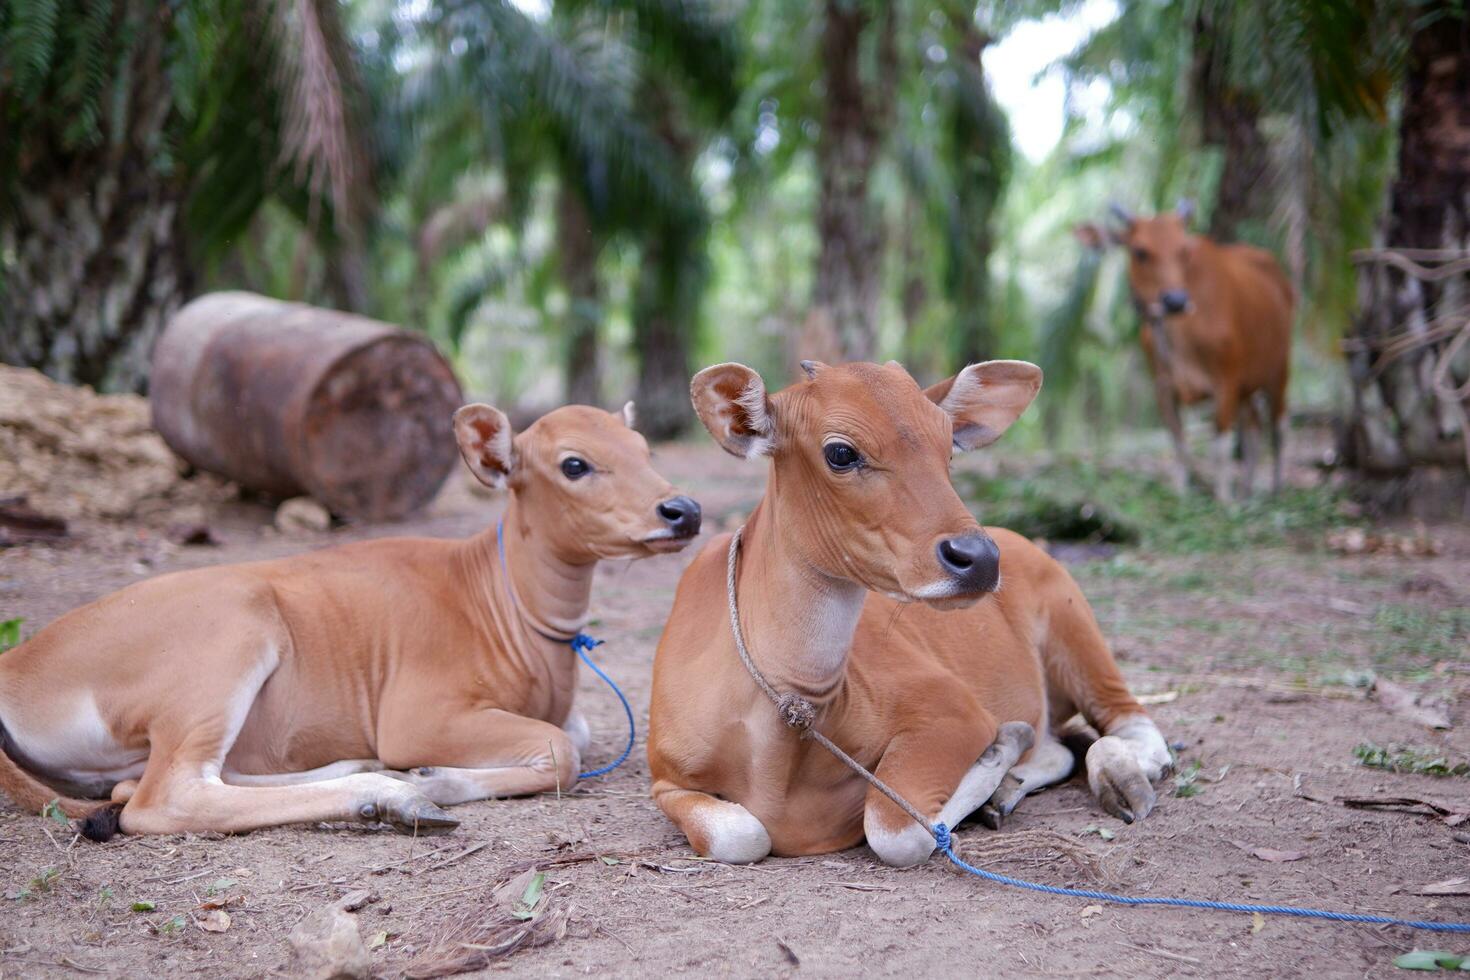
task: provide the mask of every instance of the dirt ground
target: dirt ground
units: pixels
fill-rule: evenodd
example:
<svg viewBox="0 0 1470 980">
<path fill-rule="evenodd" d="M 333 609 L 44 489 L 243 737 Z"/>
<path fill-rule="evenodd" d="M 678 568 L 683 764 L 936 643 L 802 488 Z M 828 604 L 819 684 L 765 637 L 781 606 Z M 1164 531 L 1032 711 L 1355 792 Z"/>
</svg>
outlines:
<svg viewBox="0 0 1470 980">
<path fill-rule="evenodd" d="M 686 555 L 604 566 L 593 595 L 602 664 L 625 686 L 639 717 L 640 750 L 617 772 L 556 796 L 463 805 L 455 833 L 425 840 L 363 829 L 294 827 L 225 838 L 189 835 L 87 844 L 58 823 L 0 807 L 0 976 L 288 976 L 288 933 L 305 915 L 359 888 L 379 897 L 357 914 L 377 972 L 392 976 L 448 919 L 485 900 L 486 888 L 514 864 L 603 854 L 546 868 L 551 901 L 570 914 L 561 940 L 502 958 L 486 971 L 549 975 L 1200 976 L 1385 976 L 1395 955 L 1417 947 L 1470 953 L 1470 938 L 1242 915 L 1127 908 L 1010 890 L 949 871 L 941 857 L 903 873 L 880 867 L 865 849 L 738 868 L 698 861 L 649 800 L 642 747 L 652 653 Z M 963 852 L 990 844 L 988 867 L 1050 883 L 1109 887 L 1129 893 L 1314 905 L 1407 917 L 1470 921 L 1470 897 L 1414 895 L 1424 885 L 1470 873 L 1470 822 L 1456 828 L 1428 815 L 1346 807 L 1334 797 L 1407 796 L 1470 812 L 1470 779 L 1389 773 L 1360 766 L 1353 751 L 1361 742 L 1422 747 L 1458 760 L 1469 756 L 1470 528 L 1434 528 L 1445 547 L 1438 557 L 1336 556 L 1310 541 L 1239 553 L 1170 558 L 1129 551 L 1073 565 L 1136 692 L 1156 695 L 1154 712 L 1186 775 L 1163 784 L 1155 814 L 1133 827 L 1105 817 L 1078 779 L 1026 801 L 999 836 L 975 825 L 957 834 Z M 86 527 L 70 545 L 0 550 L 0 619 L 23 616 L 28 634 L 72 608 L 144 576 L 208 564 L 283 555 L 346 540 L 396 534 L 467 536 L 492 522 L 501 502 L 474 497 L 458 475 L 431 510 L 410 522 L 296 539 L 273 534 L 264 507 L 233 503 L 212 519 L 222 547 L 177 547 L 140 528 Z M 707 531 L 736 525 L 760 494 L 760 470 L 698 443 L 661 448 L 658 467 L 705 505 Z M 1455 729 L 1433 732 L 1390 712 L 1358 685 L 1370 670 L 1448 706 Z M 593 764 L 611 758 L 620 743 L 621 711 L 612 695 L 584 670 L 578 699 L 594 728 Z M 1100 869 L 1095 878 L 1048 843 L 1047 832 Z M 204 931 L 209 902 L 225 902 L 228 930 Z M 1295 861 L 1262 860 L 1257 848 L 1301 853 Z"/>
</svg>

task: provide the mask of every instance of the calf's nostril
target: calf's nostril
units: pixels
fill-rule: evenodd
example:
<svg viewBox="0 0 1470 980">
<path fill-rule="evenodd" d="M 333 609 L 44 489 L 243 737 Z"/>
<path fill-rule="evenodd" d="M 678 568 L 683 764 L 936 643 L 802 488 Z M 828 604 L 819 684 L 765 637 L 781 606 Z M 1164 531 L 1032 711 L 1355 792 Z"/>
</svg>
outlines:
<svg viewBox="0 0 1470 980">
<path fill-rule="evenodd" d="M 941 541 L 936 548 L 941 565 L 955 577 L 960 585 L 976 591 L 989 591 L 995 589 L 999 581 L 999 549 L 988 535 L 972 533 Z"/>
<path fill-rule="evenodd" d="M 658 514 L 675 533 L 692 535 L 699 530 L 701 522 L 701 508 L 697 502 L 686 496 L 679 496 L 660 503 L 657 507 Z"/>
<path fill-rule="evenodd" d="M 940 548 L 941 557 L 946 565 L 957 570 L 967 570 L 973 563 L 973 559 L 965 553 L 965 549 L 957 546 L 955 542 L 951 540 L 941 541 Z"/>
</svg>

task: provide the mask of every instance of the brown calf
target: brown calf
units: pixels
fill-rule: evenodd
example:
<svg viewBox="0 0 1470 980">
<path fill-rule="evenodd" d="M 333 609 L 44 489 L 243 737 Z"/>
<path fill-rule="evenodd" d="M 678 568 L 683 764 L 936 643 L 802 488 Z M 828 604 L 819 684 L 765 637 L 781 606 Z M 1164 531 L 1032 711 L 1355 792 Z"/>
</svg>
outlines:
<svg viewBox="0 0 1470 980">
<path fill-rule="evenodd" d="M 771 458 L 768 489 L 744 529 L 737 585 L 739 615 L 753 661 L 777 690 L 806 697 L 818 708 L 815 727 L 900 792 L 924 814 L 952 826 L 988 801 L 991 822 L 999 821 L 1027 793 L 1068 777 L 1074 762 L 1057 733 L 1079 711 L 1102 734 L 1085 755 L 1089 783 L 1106 810 L 1129 821 L 1147 815 L 1156 800 L 1151 784 L 1171 764 L 1166 744 L 1124 683 L 1085 599 L 1063 568 L 1019 534 L 980 528 L 949 483 L 951 453 L 993 443 L 1024 410 L 1040 387 L 1040 371 L 1031 364 L 1002 361 L 976 365 L 925 391 L 898 364 L 805 365 L 810 378 L 770 396 L 758 374 L 736 363 L 712 367 L 695 376 L 691 392 L 700 417 L 720 445 L 736 456 Z M 728 862 L 837 850 L 866 839 L 882 861 L 903 866 L 926 859 L 935 844 L 926 831 L 813 742 L 786 727 L 739 661 L 729 625 L 726 567 L 729 534 L 712 540 L 685 571 L 656 654 L 648 746 L 655 800 L 700 854 Z"/>
<path fill-rule="evenodd" d="M 1106 231 L 1095 225 L 1080 226 L 1077 237 L 1093 248 L 1111 240 L 1129 249 L 1129 285 L 1141 319 L 1140 340 L 1153 376 L 1159 410 L 1172 438 L 1178 465 L 1176 476 L 1181 489 L 1197 473 L 1188 452 L 1178 407 L 1213 398 L 1215 438 L 1212 447 L 1215 494 L 1223 500 L 1231 496 L 1229 431 L 1237 427 L 1242 461 L 1238 493 L 1251 494 L 1262 424 L 1268 429 L 1273 460 L 1273 491 L 1280 488 L 1294 298 L 1291 286 L 1275 259 L 1265 250 L 1238 244 L 1222 245 L 1187 230 L 1192 209 L 1184 202 L 1177 211 L 1139 219 L 1115 205 L 1114 214 L 1124 225 L 1120 231 Z"/>
<path fill-rule="evenodd" d="M 503 562 L 495 528 L 467 540 L 389 539 L 352 544 L 279 560 L 187 571 L 143 581 L 66 615 L 0 660 L 0 790 L 33 811 L 61 793 L 112 799 L 112 808 L 63 797 L 66 813 L 88 817 L 88 836 L 107 836 L 119 821 L 124 832 L 236 831 L 295 822 L 384 820 L 409 831 L 456 824 L 440 805 L 566 788 L 576 781 L 589 730 L 573 704 L 578 660 L 564 641 L 584 625 L 596 561 L 681 550 L 699 529 L 699 508 L 650 468 L 647 444 L 631 427 L 631 404 L 622 417 L 588 407 L 559 408 L 514 438 L 505 415 L 485 405 L 470 405 L 455 413 L 454 428 L 463 457 L 480 482 L 511 489 L 503 521 Z"/>
</svg>

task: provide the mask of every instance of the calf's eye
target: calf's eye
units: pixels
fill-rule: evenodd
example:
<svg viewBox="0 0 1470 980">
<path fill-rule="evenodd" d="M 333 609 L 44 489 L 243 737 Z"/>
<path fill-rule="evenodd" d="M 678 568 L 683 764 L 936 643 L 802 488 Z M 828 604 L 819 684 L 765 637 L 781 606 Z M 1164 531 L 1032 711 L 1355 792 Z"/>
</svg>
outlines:
<svg viewBox="0 0 1470 980">
<path fill-rule="evenodd" d="M 835 472 L 843 472 L 851 470 L 860 464 L 861 458 L 856 449 L 847 443 L 839 442 L 833 442 L 825 445 L 823 451 L 826 464 Z"/>
<path fill-rule="evenodd" d="M 583 458 L 572 456 L 562 461 L 560 469 L 569 480 L 576 480 L 586 475 L 591 469 L 590 465 Z"/>
</svg>

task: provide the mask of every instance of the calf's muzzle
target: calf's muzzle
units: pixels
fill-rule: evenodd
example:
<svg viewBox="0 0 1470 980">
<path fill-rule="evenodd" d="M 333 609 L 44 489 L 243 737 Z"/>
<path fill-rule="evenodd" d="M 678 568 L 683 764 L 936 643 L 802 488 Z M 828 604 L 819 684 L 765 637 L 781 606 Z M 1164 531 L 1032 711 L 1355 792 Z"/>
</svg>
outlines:
<svg viewBox="0 0 1470 980">
<path fill-rule="evenodd" d="M 1000 576 L 1000 556 L 998 548 L 990 537 L 982 533 L 969 533 L 940 541 L 936 548 L 940 564 L 951 576 L 958 590 L 967 593 L 993 592 L 998 587 Z"/>
<path fill-rule="evenodd" d="M 698 533 L 701 526 L 702 514 L 700 505 L 688 496 L 680 495 L 661 502 L 657 508 L 659 516 L 667 526 L 673 537 L 679 538 L 690 537 Z"/>
</svg>

